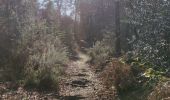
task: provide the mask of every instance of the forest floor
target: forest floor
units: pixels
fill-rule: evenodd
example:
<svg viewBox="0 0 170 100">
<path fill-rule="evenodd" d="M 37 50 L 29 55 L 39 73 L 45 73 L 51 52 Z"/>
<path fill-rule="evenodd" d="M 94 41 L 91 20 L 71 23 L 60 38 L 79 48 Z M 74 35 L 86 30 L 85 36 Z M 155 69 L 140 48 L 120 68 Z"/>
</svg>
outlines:
<svg viewBox="0 0 170 100">
<path fill-rule="evenodd" d="M 40 92 L 36 90 L 28 90 L 21 87 L 20 86 L 15 89 L 8 88 L 8 83 L 0 83 L 0 100 L 113 100 L 112 96 L 111 99 L 108 99 L 108 95 L 109 95 L 107 90 L 105 90 L 105 86 L 103 85 L 102 80 L 98 78 L 98 74 L 97 74 L 92 70 L 91 66 L 87 63 L 90 59 L 87 55 L 80 52 L 78 54 L 79 59 L 71 61 L 65 70 L 65 74 L 62 75 L 61 78 L 59 85 L 59 93 L 53 92 Z M 103 97 L 103 94 L 107 94 L 105 95 Z M 112 91 L 111 90 L 112 93 L 111 94 L 114 92 Z M 102 94 L 102 98 L 101 96 Z"/>
<path fill-rule="evenodd" d="M 67 69 L 66 70 L 66 74 L 64 78 L 63 76 L 60 86 L 60 95 L 61 95 L 60 99 L 63 100 L 98 100 L 96 95 L 98 91 L 102 90 L 103 89 L 103 85 L 102 85 L 100 80 L 98 79 L 96 74 L 95 74 L 87 63 L 90 59 L 88 56 L 82 53 L 79 53 L 78 56 L 79 56 L 79 60 L 71 62 Z"/>
</svg>

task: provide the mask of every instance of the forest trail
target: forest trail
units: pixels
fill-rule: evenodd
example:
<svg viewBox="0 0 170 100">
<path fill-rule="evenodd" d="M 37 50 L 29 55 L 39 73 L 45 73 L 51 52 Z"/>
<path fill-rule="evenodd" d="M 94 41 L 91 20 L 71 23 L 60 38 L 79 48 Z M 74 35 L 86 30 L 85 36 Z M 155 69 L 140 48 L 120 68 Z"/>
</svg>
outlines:
<svg viewBox="0 0 170 100">
<path fill-rule="evenodd" d="M 97 91 L 101 90 L 103 86 L 102 86 L 100 81 L 98 79 L 96 74 L 92 71 L 90 67 L 86 62 L 91 59 L 90 58 L 90 57 L 80 52 L 79 53 L 79 57 L 80 59 L 76 61 L 71 62 L 71 63 L 66 70 L 66 75 L 62 80 L 62 84 L 60 86 L 60 99 L 63 100 L 96 100 L 95 93 L 96 95 Z"/>
</svg>

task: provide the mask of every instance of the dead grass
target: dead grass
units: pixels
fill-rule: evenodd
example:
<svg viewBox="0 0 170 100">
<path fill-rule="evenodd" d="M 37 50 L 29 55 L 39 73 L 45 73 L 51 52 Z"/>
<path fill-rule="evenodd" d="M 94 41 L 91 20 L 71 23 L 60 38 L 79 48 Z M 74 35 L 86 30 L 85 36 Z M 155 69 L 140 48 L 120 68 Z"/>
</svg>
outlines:
<svg viewBox="0 0 170 100">
<path fill-rule="evenodd" d="M 148 97 L 148 100 L 170 100 L 170 82 L 169 81 L 164 83 L 159 83 L 153 90 Z"/>
<path fill-rule="evenodd" d="M 116 89 L 117 91 L 122 90 L 126 90 L 133 85 L 134 77 L 130 66 L 122 63 L 117 59 L 113 59 L 112 62 L 111 62 L 106 66 L 104 70 L 101 74 L 100 76 L 105 85 L 107 89 L 109 89 L 113 88 L 114 91 Z"/>
</svg>

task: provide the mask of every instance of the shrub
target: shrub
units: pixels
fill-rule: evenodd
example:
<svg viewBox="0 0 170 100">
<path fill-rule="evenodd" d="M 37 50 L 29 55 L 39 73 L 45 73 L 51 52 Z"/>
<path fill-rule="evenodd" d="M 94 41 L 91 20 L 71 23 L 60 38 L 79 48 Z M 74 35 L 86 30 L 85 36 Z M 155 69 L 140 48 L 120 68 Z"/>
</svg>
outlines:
<svg viewBox="0 0 170 100">
<path fill-rule="evenodd" d="M 62 66 L 63 66 L 67 63 L 68 59 L 68 57 L 66 49 L 61 43 L 59 39 L 55 36 L 48 34 L 50 35 L 42 36 L 42 39 L 40 35 L 40 39 L 34 42 L 33 45 L 32 49 L 30 51 L 31 55 L 30 55 L 26 66 L 25 67 L 25 71 L 26 75 L 25 84 L 26 86 L 30 86 L 37 87 L 41 89 L 56 89 L 58 82 L 59 77 L 62 71 Z"/>
<path fill-rule="evenodd" d="M 115 86 L 118 91 L 125 90 L 126 90 L 132 86 L 133 86 L 133 81 L 134 83 L 135 79 L 131 70 L 131 67 L 129 65 L 122 63 L 118 60 L 117 59 L 113 59 L 111 63 L 109 63 L 109 64 L 102 73 L 101 76 L 102 77 L 103 77 L 104 82 L 108 88 Z"/>
<path fill-rule="evenodd" d="M 149 95 L 148 98 L 148 100 L 169 100 L 170 98 L 170 82 L 168 81 L 166 82 L 162 82 L 157 85 Z"/>
<path fill-rule="evenodd" d="M 113 46 L 108 45 L 105 41 L 97 41 L 93 47 L 88 50 L 88 53 L 91 57 L 91 63 L 98 67 L 100 67 L 100 68 L 106 65 L 106 62 L 112 57 L 114 50 L 115 49 L 111 47 Z"/>
<path fill-rule="evenodd" d="M 72 34 L 66 37 L 65 35 L 67 33 L 60 32 L 59 26 L 54 13 L 53 14 L 47 13 L 48 16 L 40 17 L 41 10 L 39 13 L 39 8 L 35 0 L 24 1 L 20 0 L 21 1 L 13 0 L 4 0 L 0 7 L 0 26 L 2 27 L 0 31 L 1 35 L 0 42 L 0 71 L 3 73 L 0 73 L 0 80 L 7 81 L 15 81 L 16 83 L 20 82 L 24 82 L 26 86 L 44 88 L 48 89 L 49 88 L 53 88 L 57 87 L 59 77 L 62 71 L 62 67 L 67 63 L 68 59 L 68 46 L 64 46 L 68 43 L 63 43 L 62 39 L 65 38 L 66 42 L 70 42 L 67 38 L 71 38 Z M 59 34 L 65 36 L 63 37 L 59 36 Z M 53 9 L 52 7 L 48 10 Z M 47 17 L 50 16 L 50 18 Z"/>
<path fill-rule="evenodd" d="M 162 95 L 160 94 L 155 94 L 153 93 L 158 92 L 161 87 L 160 86 L 158 90 L 157 87 L 159 86 L 158 83 L 161 82 L 167 81 L 166 75 L 166 71 L 162 68 L 158 69 L 154 69 L 153 66 L 153 64 L 146 60 L 136 56 L 137 57 L 130 57 L 130 55 L 125 55 L 121 60 L 122 63 L 126 63 L 130 65 L 131 67 L 131 69 L 135 79 L 135 87 L 134 85 L 133 90 L 129 90 L 128 92 L 122 92 L 122 96 L 121 96 L 123 100 L 129 98 L 130 98 L 133 100 L 139 99 L 140 100 L 144 100 L 148 98 L 149 98 L 153 98 L 148 100 L 162 100 L 160 99 L 155 99 L 158 98 L 154 95 Z M 150 92 L 153 91 L 152 93 Z M 133 97 L 134 99 L 132 99 Z M 149 97 L 148 96 L 149 94 Z"/>
<path fill-rule="evenodd" d="M 61 70 L 60 68 L 59 70 L 59 66 L 54 66 L 56 67 L 48 68 L 39 68 L 39 69 L 35 71 L 36 70 L 29 70 L 28 69 L 29 73 L 28 72 L 25 80 L 25 87 L 32 88 L 37 88 L 41 90 L 53 90 L 57 91 L 58 87 L 59 77 L 61 73 L 60 74 Z"/>
</svg>

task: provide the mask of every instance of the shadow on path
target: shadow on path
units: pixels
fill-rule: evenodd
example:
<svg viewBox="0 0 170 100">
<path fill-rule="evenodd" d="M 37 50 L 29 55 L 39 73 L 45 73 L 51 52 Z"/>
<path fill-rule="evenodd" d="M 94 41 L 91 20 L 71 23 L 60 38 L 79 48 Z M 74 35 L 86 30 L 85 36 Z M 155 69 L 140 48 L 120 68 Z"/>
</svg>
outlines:
<svg viewBox="0 0 170 100">
<path fill-rule="evenodd" d="M 58 99 L 63 100 L 81 100 L 87 98 L 80 95 L 76 95 L 74 96 L 60 96 L 60 98 Z"/>
</svg>

